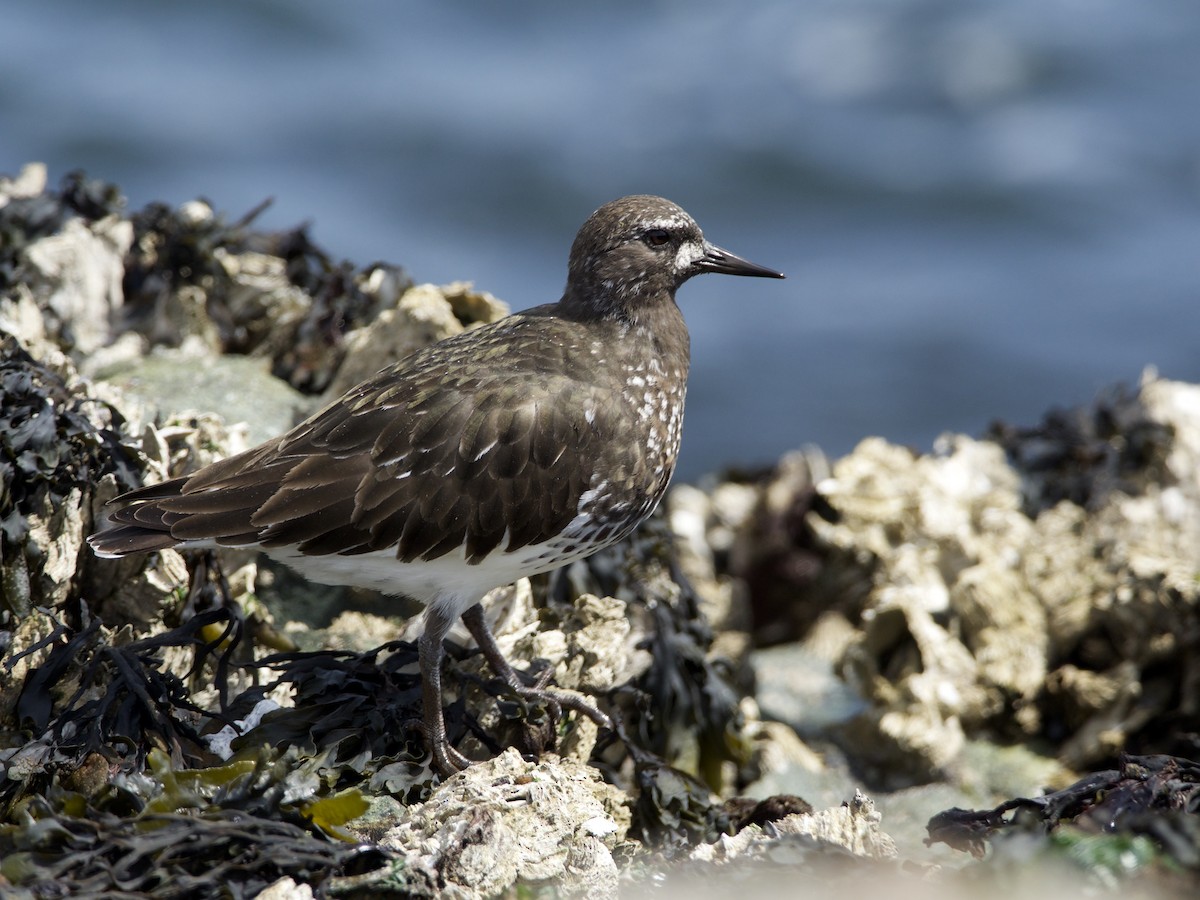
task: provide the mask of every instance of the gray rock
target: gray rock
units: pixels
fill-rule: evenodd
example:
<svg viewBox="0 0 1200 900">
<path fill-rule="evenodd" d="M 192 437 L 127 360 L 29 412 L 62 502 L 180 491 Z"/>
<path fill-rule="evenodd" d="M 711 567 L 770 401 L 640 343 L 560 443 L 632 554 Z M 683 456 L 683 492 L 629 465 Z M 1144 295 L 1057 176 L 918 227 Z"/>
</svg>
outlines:
<svg viewBox="0 0 1200 900">
<path fill-rule="evenodd" d="M 833 724 L 844 722 L 865 709 L 865 701 L 835 672 L 833 663 L 805 644 L 787 644 L 754 651 L 750 657 L 757 684 L 756 698 L 764 716 L 786 723 L 803 736 L 823 733 Z"/>
<path fill-rule="evenodd" d="M 307 413 L 313 402 L 283 381 L 270 374 L 268 360 L 234 355 L 219 356 L 185 349 L 162 349 L 146 357 L 94 374 L 111 382 L 128 394 L 156 408 L 161 416 L 178 418 L 189 413 L 216 412 L 230 425 L 245 423 L 247 441 L 252 445 L 282 434 Z"/>
</svg>

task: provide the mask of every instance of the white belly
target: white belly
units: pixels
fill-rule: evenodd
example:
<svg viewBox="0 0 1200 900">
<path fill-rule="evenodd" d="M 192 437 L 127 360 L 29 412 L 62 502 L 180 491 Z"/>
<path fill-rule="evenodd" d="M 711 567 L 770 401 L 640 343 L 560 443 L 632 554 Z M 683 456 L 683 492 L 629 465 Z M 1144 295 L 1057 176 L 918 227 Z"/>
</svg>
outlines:
<svg viewBox="0 0 1200 900">
<path fill-rule="evenodd" d="M 351 586 L 372 589 L 391 595 L 404 595 L 456 617 L 483 598 L 489 590 L 515 582 L 520 578 L 553 570 L 589 555 L 599 548 L 594 545 L 565 554 L 560 549 L 566 542 L 550 541 L 521 549 L 511 554 L 494 553 L 476 565 L 467 564 L 462 548 L 433 560 L 418 560 L 408 563 L 399 562 L 393 549 L 350 555 L 324 555 L 306 556 L 290 548 L 273 548 L 261 550 L 269 557 L 289 566 L 310 580 L 322 584 Z"/>
</svg>

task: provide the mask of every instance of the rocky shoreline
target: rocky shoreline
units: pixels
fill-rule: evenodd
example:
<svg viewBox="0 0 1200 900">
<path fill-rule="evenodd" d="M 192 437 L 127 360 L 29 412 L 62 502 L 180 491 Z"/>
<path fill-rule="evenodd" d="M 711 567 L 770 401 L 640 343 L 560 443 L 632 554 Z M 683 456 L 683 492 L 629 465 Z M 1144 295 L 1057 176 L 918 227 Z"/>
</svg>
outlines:
<svg viewBox="0 0 1200 900">
<path fill-rule="evenodd" d="M 627 543 L 555 575 L 494 592 L 488 605 L 505 655 L 616 713 L 616 734 L 524 704 L 487 676 L 463 632 L 446 677 L 466 701 L 447 710 L 452 739 L 478 765 L 437 784 L 415 731 L 418 703 L 410 606 L 372 593 L 314 587 L 247 554 L 158 554 L 149 559 L 96 560 L 84 544 L 108 499 L 137 484 L 182 473 L 272 435 L 387 362 L 419 346 L 506 314 L 504 303 L 467 285 L 415 285 L 399 266 L 333 261 L 299 230 L 271 235 L 253 230 L 253 214 L 231 223 L 200 202 L 127 213 L 115 187 L 73 173 L 53 190 L 36 164 L 0 184 L 0 769 L 0 895 L 37 898 L 59 888 L 118 896 L 207 896 L 218 884 L 232 896 L 587 894 L 793 889 L 798 875 L 816 892 L 910 880 L 913 891 L 1130 889 L 1152 896 L 1194 895 L 1200 876 L 1200 668 L 1200 388 L 1155 377 L 1024 428 L 998 424 L 980 439 L 947 434 L 925 455 L 871 437 L 838 461 L 810 449 L 783 457 L 773 469 L 673 487 L 661 512 Z"/>
</svg>

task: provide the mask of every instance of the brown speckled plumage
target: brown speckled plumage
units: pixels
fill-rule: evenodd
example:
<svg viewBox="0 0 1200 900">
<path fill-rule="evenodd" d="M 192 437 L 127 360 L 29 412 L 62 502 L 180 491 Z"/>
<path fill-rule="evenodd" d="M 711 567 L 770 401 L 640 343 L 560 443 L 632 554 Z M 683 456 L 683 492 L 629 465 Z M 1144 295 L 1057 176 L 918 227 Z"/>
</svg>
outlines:
<svg viewBox="0 0 1200 900">
<path fill-rule="evenodd" d="M 654 509 L 668 485 L 678 451 L 689 358 L 688 332 L 673 295 L 682 282 L 702 272 L 782 277 L 710 245 L 685 211 L 662 198 L 635 195 L 601 207 L 583 225 L 571 249 L 567 287 L 560 302 L 528 310 L 429 346 L 391 365 L 280 437 L 187 476 L 134 491 L 115 499 L 109 525 L 89 540 L 102 557 L 175 547 L 256 546 L 318 581 L 383 588 L 425 601 L 430 648 L 422 659 L 424 676 L 435 685 L 441 638 L 452 619 L 473 609 L 488 589 L 587 555 L 625 536 Z M 427 728 L 437 767 L 452 770 L 463 762 L 445 744 L 438 704 L 435 722 L 429 696 Z M 468 620 L 474 632 L 487 627 L 479 614 Z"/>
<path fill-rule="evenodd" d="M 599 320 L 582 332 L 548 306 L 507 318 L 423 349 L 377 374 L 282 437 L 212 465 L 194 475 L 126 494 L 111 519 L 120 526 L 93 541 L 105 550 L 120 550 L 124 536 L 151 541 L 135 549 L 162 549 L 190 540 L 211 540 L 220 545 L 258 544 L 266 549 L 294 544 L 303 555 L 354 554 L 393 548 L 400 562 L 437 558 L 465 545 L 467 562 L 475 565 L 498 549 L 510 552 L 557 537 L 574 519 L 596 472 L 604 473 L 609 488 L 591 504 L 598 542 L 609 543 L 637 524 L 626 513 L 659 499 L 672 471 L 678 438 L 654 459 L 644 451 L 660 421 L 629 415 L 621 367 L 594 364 L 593 343 L 623 357 L 651 340 L 609 320 Z M 661 318 L 676 319 L 654 350 L 676 384 L 686 379 L 689 341 L 673 303 Z"/>
</svg>

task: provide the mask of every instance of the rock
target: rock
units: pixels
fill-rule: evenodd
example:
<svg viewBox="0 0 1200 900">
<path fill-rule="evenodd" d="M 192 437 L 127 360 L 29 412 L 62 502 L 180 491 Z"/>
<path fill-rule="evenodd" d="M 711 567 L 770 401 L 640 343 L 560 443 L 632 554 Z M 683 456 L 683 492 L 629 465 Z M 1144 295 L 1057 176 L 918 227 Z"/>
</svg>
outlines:
<svg viewBox="0 0 1200 900">
<path fill-rule="evenodd" d="M 701 609 L 712 626 L 724 635 L 735 631 L 748 635 L 751 628 L 749 604 L 745 601 L 743 582 L 718 572 L 718 558 L 728 556 L 737 534 L 745 525 L 753 509 L 757 494 L 753 487 L 724 481 L 707 492 L 686 484 L 680 484 L 670 491 L 666 500 L 667 516 L 676 544 L 680 568 L 701 600 Z"/>
<path fill-rule="evenodd" d="M 300 883 L 289 877 L 284 877 L 275 882 L 257 894 L 256 900 L 310 900 L 314 895 L 312 889 L 309 885 Z"/>
<path fill-rule="evenodd" d="M 44 662 L 49 653 L 48 641 L 60 626 L 50 614 L 39 610 L 29 610 L 14 624 L 7 647 L 9 664 L 4 667 L 5 678 L 0 680 L 0 722 L 9 722 L 26 676 Z"/>
<path fill-rule="evenodd" d="M 122 281 L 124 256 L 133 242 L 133 228 L 128 221 L 110 217 L 90 223 L 80 218 L 70 218 L 59 232 L 40 239 L 25 248 L 26 273 L 23 284 L 39 301 L 47 316 L 49 329 L 59 343 L 81 357 L 106 344 L 111 336 L 110 319 L 123 303 Z"/>
<path fill-rule="evenodd" d="M 536 763 L 526 763 L 514 749 L 449 778 L 426 802 L 407 807 L 400 822 L 382 837 L 382 844 L 403 853 L 411 867 L 438 872 L 438 882 L 461 897 L 491 897 L 519 885 L 553 881 L 563 891 L 599 897 L 615 896 L 619 872 L 611 851 L 623 840 L 630 821 L 624 794 L 602 781 L 596 771 L 584 765 L 551 759 Z"/>
<path fill-rule="evenodd" d="M 323 395 L 327 402 L 335 399 L 357 384 L 422 347 L 466 330 L 463 321 L 484 323 L 494 321 L 507 313 L 509 308 L 489 294 L 473 292 L 468 283 L 460 282 L 442 287 L 426 283 L 410 288 L 402 295 L 394 308 L 386 309 L 372 322 L 348 334 L 345 341 L 345 360 Z"/>
<path fill-rule="evenodd" d="M 852 800 L 839 807 L 791 816 L 775 824 L 780 834 L 807 835 L 843 848 L 854 854 L 877 859 L 895 858 L 896 852 L 894 841 L 880 829 L 881 817 L 875 810 L 873 800 L 857 790 Z"/>
<path fill-rule="evenodd" d="M 27 199 L 36 197 L 45 191 L 47 179 L 47 169 L 44 163 L 35 162 L 24 165 L 16 178 L 0 177 L 0 208 L 7 206 L 12 199 Z"/>
<path fill-rule="evenodd" d="M 816 652 L 806 642 L 801 644 L 786 644 L 754 651 L 750 656 L 758 687 L 756 698 L 765 716 L 787 724 L 802 735 L 823 734 L 831 725 L 845 721 L 862 711 L 865 704 L 861 694 L 836 674 L 832 661 Z"/>
<path fill-rule="evenodd" d="M 400 629 L 392 619 L 351 610 L 344 612 L 337 616 L 324 631 L 322 645 L 333 649 L 362 652 L 400 638 Z"/>
<path fill-rule="evenodd" d="M 244 427 L 244 446 L 250 446 L 277 436 L 291 428 L 311 408 L 311 401 L 284 381 L 270 374 L 268 360 L 234 355 L 214 355 L 192 346 L 175 349 L 159 349 L 151 355 L 95 372 L 93 376 L 105 379 L 133 398 L 155 408 L 162 417 L 179 420 L 194 414 L 216 412 L 228 425 Z"/>
<path fill-rule="evenodd" d="M 286 260 L 277 255 L 251 251 L 233 252 L 225 247 L 217 247 L 212 254 L 228 279 L 224 288 L 224 299 L 231 318 L 238 326 L 237 340 L 251 348 L 255 356 L 270 360 L 279 358 L 292 349 L 298 327 L 312 311 L 313 298 L 290 279 Z"/>
<path fill-rule="evenodd" d="M 1197 677 L 1178 636 L 1195 630 L 1200 588 L 1200 389 L 1147 377 L 1137 395 L 1104 396 L 1092 411 L 1051 415 L 1039 429 L 995 429 L 1000 442 L 945 435 L 924 457 L 874 438 L 865 441 L 815 486 L 833 513 L 806 513 L 807 544 L 763 538 L 764 523 L 774 522 L 776 535 L 799 534 L 779 515 L 756 514 L 749 529 L 757 545 L 778 547 L 772 570 L 786 570 L 788 552 L 823 557 L 804 599 L 859 617 L 860 629 L 843 654 L 838 669 L 869 707 L 839 729 L 841 744 L 860 764 L 892 786 L 951 776 L 968 737 L 997 731 L 1019 740 L 1066 724 L 1075 734 L 1061 746 L 1061 760 L 1069 766 L 1089 765 L 1119 750 L 1179 705 L 1177 684 Z M 811 506 L 811 490 L 800 466 L 783 464 L 763 488 L 759 510 Z M 839 605 L 851 596 L 861 597 L 859 607 Z M 769 699 L 768 706 L 783 709 L 787 702 Z"/>
<path fill-rule="evenodd" d="M 743 855 L 770 853 L 773 844 L 788 836 L 805 836 L 830 846 L 840 848 L 854 855 L 880 860 L 896 858 L 895 842 L 880 828 L 881 817 L 875 809 L 873 800 L 857 790 L 853 798 L 840 806 L 808 813 L 798 813 L 773 822 L 770 835 L 757 825 L 752 825 L 733 836 L 724 836 L 714 843 L 698 845 L 689 856 L 693 862 L 729 862 Z"/>
</svg>

